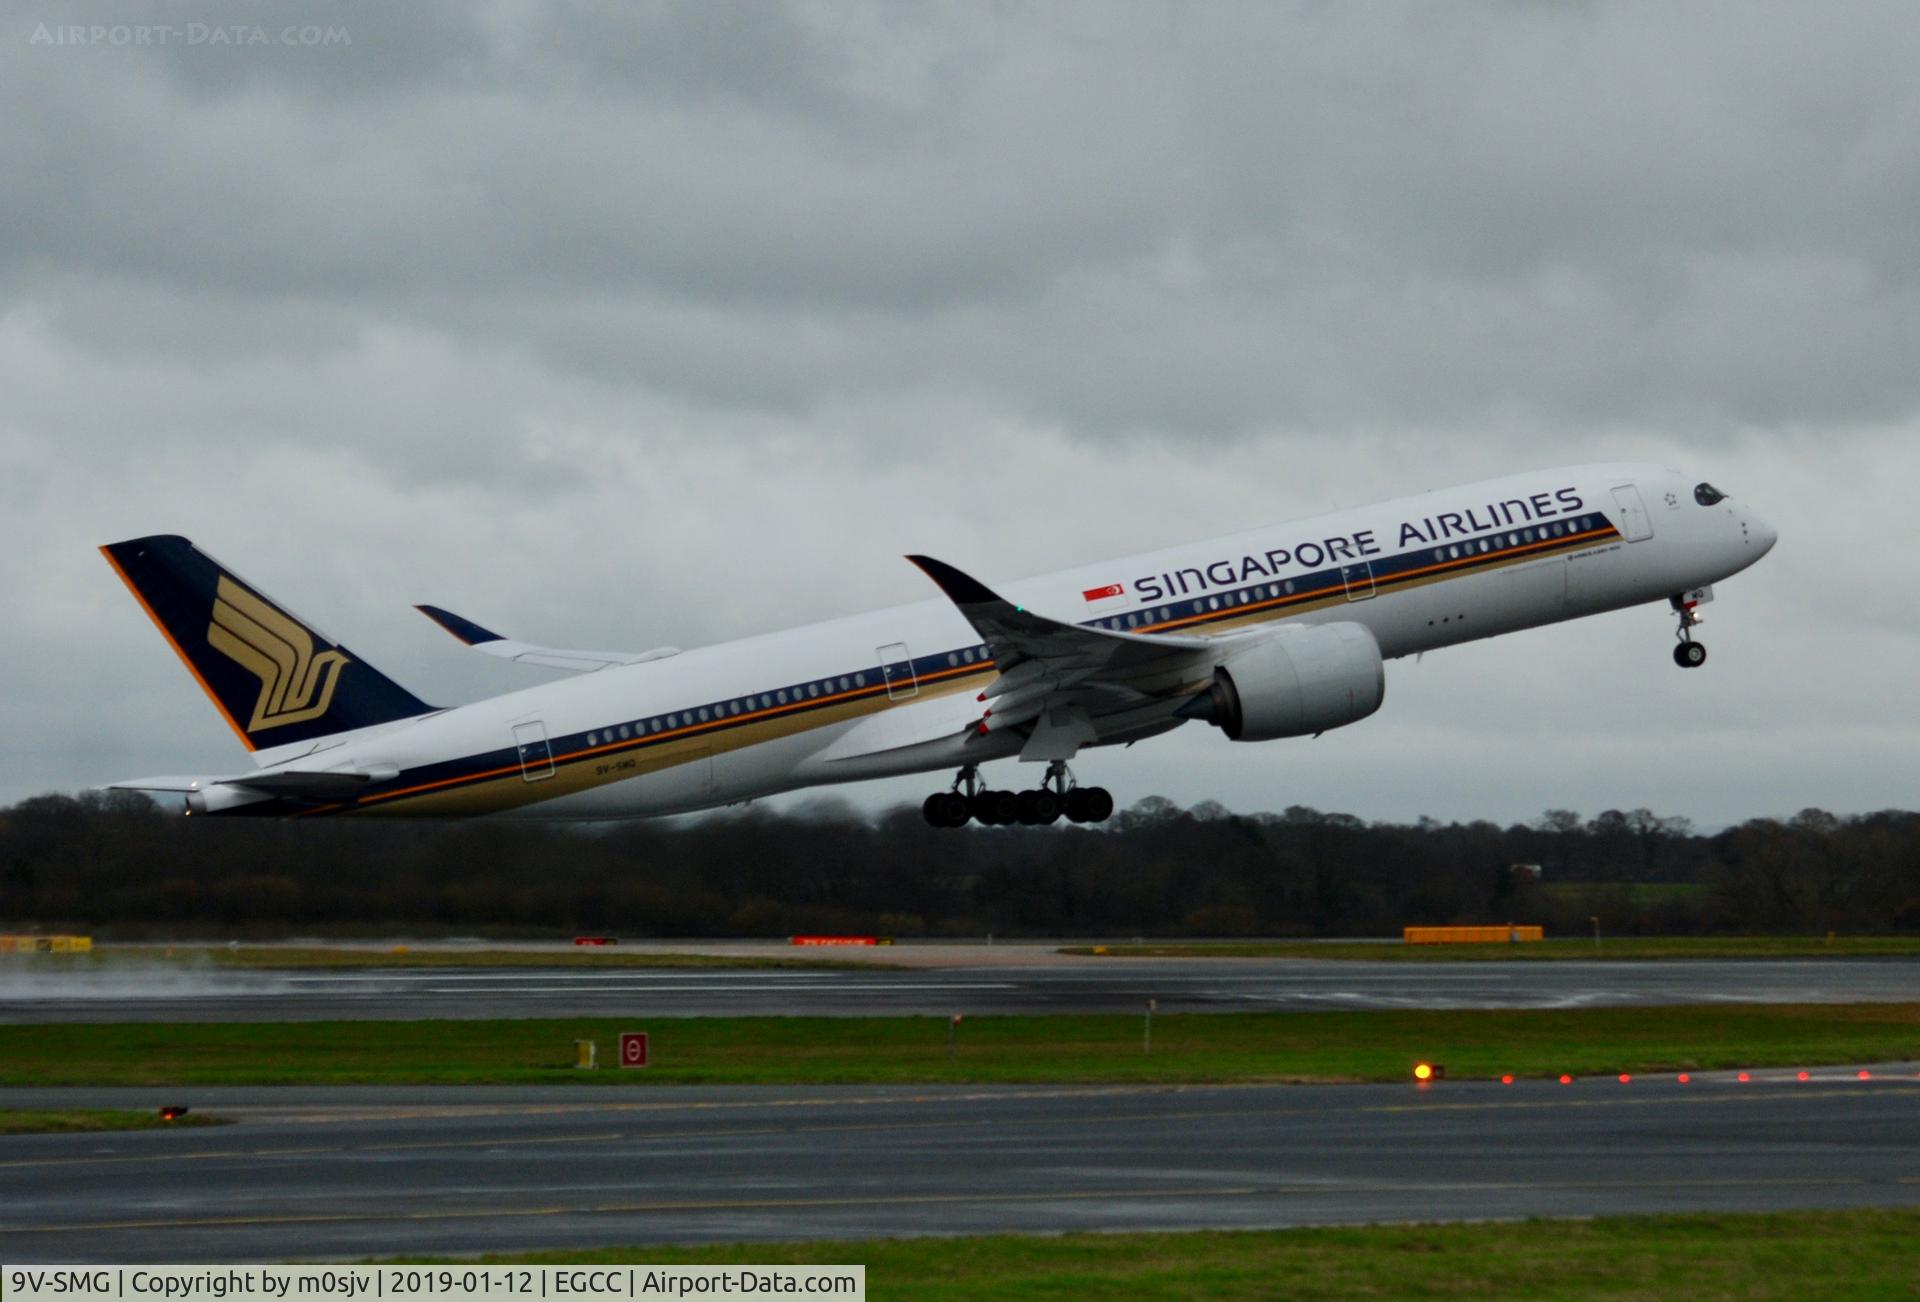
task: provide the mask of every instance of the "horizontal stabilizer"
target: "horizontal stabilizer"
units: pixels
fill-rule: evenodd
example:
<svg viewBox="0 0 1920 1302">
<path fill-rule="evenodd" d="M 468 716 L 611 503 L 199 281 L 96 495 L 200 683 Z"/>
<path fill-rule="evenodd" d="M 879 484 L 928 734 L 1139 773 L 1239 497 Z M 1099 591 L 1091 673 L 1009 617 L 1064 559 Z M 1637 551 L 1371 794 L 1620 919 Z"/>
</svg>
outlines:
<svg viewBox="0 0 1920 1302">
<path fill-rule="evenodd" d="M 108 784 L 107 789 L 203 795 L 227 790 L 229 794 L 248 793 L 252 796 L 272 796 L 315 802 L 349 798 L 371 783 L 397 777 L 398 769 L 392 766 L 324 770 L 264 769 L 234 776 L 173 776 L 131 779 Z"/>
<path fill-rule="evenodd" d="M 552 648 L 507 638 L 443 608 L 420 603 L 416 608 L 468 647 L 481 653 L 522 663 L 576 672 L 592 672 L 609 666 L 635 664 L 661 659 L 679 654 L 678 648 L 662 647 L 639 653 Z"/>
<path fill-rule="evenodd" d="M 130 779 L 106 784 L 101 790 L 123 790 L 182 793 L 200 790 L 203 786 L 219 780 L 189 775 L 178 775 Z"/>
</svg>

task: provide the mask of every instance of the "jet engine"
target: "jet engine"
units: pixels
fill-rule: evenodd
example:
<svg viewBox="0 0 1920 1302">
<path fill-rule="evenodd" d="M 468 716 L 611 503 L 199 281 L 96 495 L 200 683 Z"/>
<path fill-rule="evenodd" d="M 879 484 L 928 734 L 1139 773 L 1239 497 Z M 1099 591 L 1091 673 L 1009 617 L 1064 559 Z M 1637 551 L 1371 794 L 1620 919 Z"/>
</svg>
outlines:
<svg viewBox="0 0 1920 1302">
<path fill-rule="evenodd" d="M 1380 707 L 1384 693 L 1384 669 L 1380 649 L 1369 629 L 1352 621 L 1278 628 L 1230 654 L 1216 669 L 1211 686 L 1179 712 L 1188 718 L 1202 718 L 1220 728 L 1234 741 L 1259 741 L 1313 734 L 1362 720 Z"/>
</svg>

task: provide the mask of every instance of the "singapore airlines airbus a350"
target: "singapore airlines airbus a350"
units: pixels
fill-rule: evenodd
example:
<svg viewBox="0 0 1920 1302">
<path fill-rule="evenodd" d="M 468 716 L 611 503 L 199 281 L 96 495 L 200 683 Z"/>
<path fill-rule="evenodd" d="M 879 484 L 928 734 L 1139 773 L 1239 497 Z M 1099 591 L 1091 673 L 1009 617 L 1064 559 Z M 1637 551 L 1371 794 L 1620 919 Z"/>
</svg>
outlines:
<svg viewBox="0 0 1920 1302">
<path fill-rule="evenodd" d="M 1077 786 L 1067 766 L 1082 748 L 1136 742 L 1201 719 L 1238 743 L 1306 736 L 1362 720 L 1382 705 L 1385 660 L 1647 602 L 1667 601 L 1677 617 L 1676 663 L 1697 669 L 1707 656 L 1693 632 L 1713 584 L 1749 567 L 1775 544 L 1775 530 L 1711 485 L 1654 465 L 1608 463 L 1520 475 L 1023 580 L 998 591 L 933 557 L 910 556 L 944 595 L 926 601 L 684 652 L 563 650 L 512 640 L 432 605 L 419 608 L 472 650 L 577 675 L 456 708 L 431 707 L 176 535 L 112 543 L 101 550 L 250 751 L 256 768 L 231 775 L 147 778 L 114 786 L 184 795 L 188 813 L 206 815 L 457 817 L 502 814 L 590 821 L 651 816 L 726 805 L 804 787 L 952 770 L 952 786 L 927 797 L 923 812 L 937 826 L 1102 822 L 1114 806 L 1105 789 Z M 993 788 L 980 765 L 1017 757 L 1045 774 L 1024 792 Z"/>
</svg>

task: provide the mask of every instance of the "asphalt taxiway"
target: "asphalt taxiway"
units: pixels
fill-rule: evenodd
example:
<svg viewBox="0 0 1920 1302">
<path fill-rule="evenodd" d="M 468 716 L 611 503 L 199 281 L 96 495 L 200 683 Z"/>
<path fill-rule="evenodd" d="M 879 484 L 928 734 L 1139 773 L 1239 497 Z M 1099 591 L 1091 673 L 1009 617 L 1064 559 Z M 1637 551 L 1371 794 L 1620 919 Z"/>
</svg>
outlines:
<svg viewBox="0 0 1920 1302">
<path fill-rule="evenodd" d="M 1084 958 L 1019 947 L 946 947 L 933 953 L 893 950 L 915 966 L 835 968 L 446 967 L 336 970 L 243 970 L 161 961 L 64 968 L 53 962 L 0 967 L 0 1022 L 348 1020 L 593 1016 L 910 1015 L 1133 1012 L 1151 998 L 1168 1012 L 1337 1009 L 1543 1008 L 1731 1002 L 1889 1002 L 1920 998 L 1920 958 L 1423 963 L 1257 959 Z"/>
<path fill-rule="evenodd" d="M 1325 1223 L 1920 1204 L 1920 1075 L 1909 1063 L 1857 1071 L 1758 1072 L 1745 1084 L 1726 1074 L 1651 1078 L 1400 1086 L 724 1088 L 269 1088 L 4 1090 L 0 1107 L 147 1106 L 178 1099 L 237 1120 L 224 1128 L 0 1138 L 0 1255 L 10 1262 L 279 1260 L 651 1243 L 1034 1231 L 1262 1227 Z"/>
</svg>

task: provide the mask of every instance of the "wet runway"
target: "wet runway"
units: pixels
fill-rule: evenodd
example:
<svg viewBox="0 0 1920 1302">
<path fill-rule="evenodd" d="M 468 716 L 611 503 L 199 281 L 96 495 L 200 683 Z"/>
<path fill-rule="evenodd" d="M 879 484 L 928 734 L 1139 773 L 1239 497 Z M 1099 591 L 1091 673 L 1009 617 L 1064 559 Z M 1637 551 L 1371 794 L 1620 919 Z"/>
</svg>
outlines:
<svg viewBox="0 0 1920 1302">
<path fill-rule="evenodd" d="M 219 1261 L 494 1251 L 607 1244 L 1023 1231 L 1159 1229 L 1920 1204 L 1920 1077 L 1908 1063 L 1859 1079 L 1854 1070 L 1759 1072 L 1745 1085 L 1724 1074 L 1575 1082 L 1445 1083 L 1423 1092 L 1411 1086 L 716 1088 L 270 1088 L 4 1090 L 0 1107 L 151 1105 L 177 1096 L 239 1124 L 200 1130 L 0 1138 L 0 1255 L 10 1262 Z"/>
<path fill-rule="evenodd" d="M 1920 959 L 1742 960 L 1408 964 L 1288 959 L 1081 959 L 1007 947 L 999 958 L 981 949 L 952 966 L 793 969 L 637 968 L 560 969 L 479 967 L 328 971 L 250 971 L 156 963 L 67 970 L 47 963 L 0 967 L 0 1022 L 344 1020 L 587 1016 L 918 1015 L 1137 1011 L 1150 997 L 1168 1012 L 1423 1008 L 1566 1008 L 1631 1004 L 1906 1001 L 1920 997 Z"/>
</svg>

